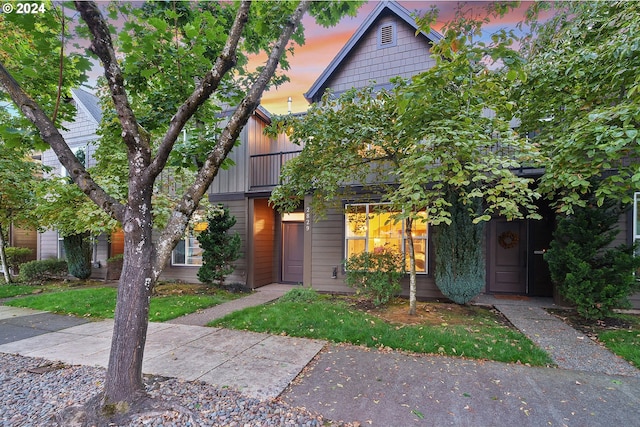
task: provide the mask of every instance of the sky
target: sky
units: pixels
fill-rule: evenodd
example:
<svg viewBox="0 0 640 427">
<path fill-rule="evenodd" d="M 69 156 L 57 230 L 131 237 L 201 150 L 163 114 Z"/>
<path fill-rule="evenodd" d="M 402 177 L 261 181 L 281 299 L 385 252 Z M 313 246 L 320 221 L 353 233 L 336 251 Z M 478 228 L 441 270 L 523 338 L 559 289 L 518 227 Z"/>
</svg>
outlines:
<svg viewBox="0 0 640 427">
<path fill-rule="evenodd" d="M 288 114 L 288 97 L 292 98 L 291 112 L 295 113 L 305 111 L 309 105 L 303 94 L 308 91 L 316 80 L 362 23 L 371 11 L 376 7 L 377 1 L 369 1 L 366 5 L 361 6 L 356 17 L 344 17 L 336 27 L 325 28 L 315 24 L 312 17 L 306 16 L 303 21 L 305 32 L 306 43 L 302 46 L 296 46 L 294 55 L 290 60 L 290 70 L 286 72 L 291 81 L 264 94 L 260 104 L 273 114 Z M 475 12 L 480 12 L 491 2 L 483 1 L 415 1 L 398 1 L 410 12 L 419 11 L 423 12 L 429 10 L 431 5 L 437 6 L 440 11 L 438 22 L 434 26 L 434 30 L 440 30 L 443 24 L 454 16 L 455 9 L 463 3 L 465 10 L 471 9 Z M 525 11 L 532 2 L 523 1 L 520 7 L 500 19 L 493 19 L 490 24 L 486 26 L 486 37 L 502 28 L 513 29 L 519 21 L 523 19 Z"/>
</svg>

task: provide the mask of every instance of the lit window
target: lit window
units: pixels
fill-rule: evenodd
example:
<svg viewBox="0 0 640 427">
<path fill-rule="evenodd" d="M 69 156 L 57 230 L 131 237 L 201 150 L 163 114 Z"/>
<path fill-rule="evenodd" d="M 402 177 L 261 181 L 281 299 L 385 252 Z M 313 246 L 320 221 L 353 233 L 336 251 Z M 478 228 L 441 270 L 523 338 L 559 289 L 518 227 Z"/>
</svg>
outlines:
<svg viewBox="0 0 640 427">
<path fill-rule="evenodd" d="M 202 266 L 202 250 L 199 245 L 197 238 L 193 231 L 190 230 L 188 234 L 182 239 L 178 243 L 172 252 L 172 266 Z M 199 232 L 207 228 L 207 222 L 200 222 L 194 225 L 194 231 Z"/>
<path fill-rule="evenodd" d="M 347 258 L 362 252 L 373 252 L 391 249 L 405 253 L 407 271 L 409 267 L 408 244 L 404 221 L 395 222 L 392 218 L 395 212 L 391 211 L 385 204 L 351 204 L 346 206 L 345 225 L 345 252 Z M 414 220 L 412 232 L 417 273 L 428 273 L 428 232 L 426 222 Z M 426 212 L 420 214 L 426 216 Z"/>
</svg>

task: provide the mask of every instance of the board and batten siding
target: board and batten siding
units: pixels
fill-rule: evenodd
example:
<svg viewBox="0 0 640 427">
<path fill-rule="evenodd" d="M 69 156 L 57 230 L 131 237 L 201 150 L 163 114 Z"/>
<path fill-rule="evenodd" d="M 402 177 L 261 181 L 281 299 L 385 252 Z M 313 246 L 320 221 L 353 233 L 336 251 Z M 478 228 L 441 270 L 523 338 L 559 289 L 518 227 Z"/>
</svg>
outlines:
<svg viewBox="0 0 640 427">
<path fill-rule="evenodd" d="M 240 250 L 241 256 L 237 261 L 233 263 L 236 267 L 234 272 L 226 278 L 225 283 L 246 283 L 246 260 L 244 255 L 246 252 L 246 200 L 232 201 L 224 202 L 223 205 L 229 209 L 231 215 L 235 216 L 236 220 L 236 224 L 229 230 L 229 233 L 239 232 L 241 239 L 241 248 Z M 189 283 L 200 283 L 197 276 L 200 266 L 173 266 L 170 258 L 160 277 L 160 280 L 169 281 L 177 281 Z M 154 238 L 157 238 L 159 233 L 154 232 Z"/>
<path fill-rule="evenodd" d="M 278 276 L 277 261 L 279 258 L 275 252 L 276 242 L 276 227 L 275 212 L 268 205 L 268 199 L 253 199 L 253 217 L 252 232 L 253 246 L 252 250 L 253 268 L 253 274 L 252 287 L 260 287 L 274 282 L 278 280 Z"/>
<path fill-rule="evenodd" d="M 241 132 L 239 139 L 242 142 L 237 146 L 233 147 L 232 151 L 228 154 L 228 158 L 235 164 L 226 169 L 220 169 L 209 188 L 209 194 L 218 194 L 243 192 L 247 191 L 248 185 L 248 153 L 247 134 L 254 121 L 252 118 Z"/>
<path fill-rule="evenodd" d="M 408 24 L 393 15 L 388 15 L 380 18 L 377 23 L 370 28 L 360 42 L 350 53 L 340 68 L 328 81 L 326 86 L 338 94 L 355 87 L 360 88 L 365 87 L 373 83 L 380 86 L 388 84 L 391 78 L 397 76 L 408 78 L 434 66 L 436 62 L 429 56 L 430 45 L 426 37 L 416 37 L 415 32 Z M 394 24 L 396 31 L 396 45 L 388 47 L 378 47 L 378 33 L 380 26 Z M 423 51 L 423 54 L 416 54 Z"/>
</svg>

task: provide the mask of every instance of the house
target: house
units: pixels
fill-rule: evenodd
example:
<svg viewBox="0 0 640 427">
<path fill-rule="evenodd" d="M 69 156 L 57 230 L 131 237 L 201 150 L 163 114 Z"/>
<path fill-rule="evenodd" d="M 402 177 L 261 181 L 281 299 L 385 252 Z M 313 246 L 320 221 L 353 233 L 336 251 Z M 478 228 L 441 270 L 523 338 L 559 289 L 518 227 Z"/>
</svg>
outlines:
<svg viewBox="0 0 640 427">
<path fill-rule="evenodd" d="M 369 246 L 369 241 L 392 235 L 401 242 L 403 238 L 402 224 L 387 224 L 382 214 L 375 212 L 375 204 L 343 200 L 344 209 L 329 211 L 322 220 L 315 221 L 309 195 L 294 213 L 280 214 L 268 203 L 271 192 L 279 182 L 282 165 L 299 154 L 302 148 L 291 143 L 284 134 L 274 139 L 263 134 L 270 121 L 269 112 L 259 107 L 242 132 L 239 145 L 229 154 L 236 166 L 219 172 L 208 192 L 208 201 L 225 205 L 238 220 L 232 230 L 239 233 L 242 240 L 241 257 L 227 283 L 239 282 L 255 288 L 275 282 L 310 285 L 321 291 L 344 293 L 353 292 L 344 283 L 343 263 L 348 254 Z M 378 88 L 389 88 L 391 77 L 401 76 L 408 78 L 435 65 L 429 54 L 432 44 L 442 37 L 435 32 L 416 34 L 416 24 L 408 10 L 394 2 L 380 2 L 304 96 L 311 102 L 317 102 L 328 88 L 338 95 L 351 88 L 369 86 L 373 80 Z M 544 220 L 508 220 L 494 217 L 486 226 L 486 293 L 533 296 L 553 296 L 554 292 L 543 255 L 551 240 L 555 219 L 553 210 L 544 202 L 540 202 L 539 208 Z M 78 116 L 64 136 L 74 150 L 83 146 L 90 166 L 96 139 L 95 131 L 100 118 L 96 100 L 83 91 L 74 91 L 73 100 L 78 104 Z M 194 234 L 188 234 L 178 245 L 162 276 L 164 280 L 198 281 L 196 274 L 202 259 Z M 421 298 L 443 298 L 434 281 L 434 248 L 429 229 L 425 226 L 417 234 L 418 261 L 417 296 Z M 104 260 L 122 251 L 122 235 L 116 233 L 112 236 L 98 238 L 94 250 L 94 277 L 104 277 Z M 640 193 L 632 211 L 621 220 L 618 244 L 640 240 Z M 39 258 L 61 256 L 59 237 L 53 231 L 40 234 Z M 540 176 L 544 170 L 525 167 L 519 174 L 533 177 Z M 51 152 L 42 157 L 46 165 L 59 164 Z M 357 223 L 357 218 L 368 218 L 366 228 Z M 403 293 L 408 295 L 408 278 L 403 285 Z M 640 294 L 632 300 L 640 308 Z"/>
<path fill-rule="evenodd" d="M 98 98 L 83 89 L 73 89 L 70 101 L 76 106 L 76 114 L 73 121 L 63 123 L 61 133 L 75 155 L 83 154 L 87 168 L 95 165 L 95 154 L 100 138 L 97 132 L 102 116 Z M 201 252 L 193 233 L 185 235 L 174 250 L 170 261 L 162 273 L 161 280 L 170 280 L 192 282 L 198 282 L 197 272 L 201 264 Z M 241 144 L 228 156 L 238 164 L 233 168 L 240 175 L 248 174 L 247 164 L 244 160 L 247 146 L 270 146 L 270 140 L 261 133 L 268 121 L 268 113 L 259 107 L 249 120 L 240 137 Z M 107 259 L 124 252 L 124 240 L 122 230 L 106 235 L 96 236 L 93 243 L 92 279 L 107 279 Z M 32 245 L 37 248 L 37 259 L 65 258 L 61 235 L 55 230 L 48 230 L 37 234 L 37 244 Z M 42 164 L 51 168 L 49 174 L 53 176 L 66 176 L 66 171 L 57 158 L 53 150 L 49 149 L 42 154 Z M 233 178 L 223 174 L 216 179 L 215 187 L 231 194 L 240 187 L 247 181 L 237 181 Z M 226 281 L 249 283 L 246 279 L 246 270 L 240 261 L 234 275 Z M 158 179 L 161 187 L 175 185 L 175 181 L 162 174 Z M 242 229 L 244 222 L 240 215 L 235 228 Z M 118 278 L 109 273 L 109 279 Z M 255 143 L 256 138 L 260 141 Z"/>
<path fill-rule="evenodd" d="M 291 144 L 283 137 L 277 140 L 266 140 L 257 136 L 246 140 L 250 144 L 234 154 L 244 156 L 244 162 L 236 158 L 237 167 L 220 173 L 210 190 L 209 201 L 226 205 L 238 219 L 237 231 L 243 236 L 245 255 L 238 263 L 248 286 L 257 287 L 275 282 L 310 285 L 323 292 L 353 292 L 344 283 L 343 261 L 357 248 L 367 248 L 368 242 L 392 234 L 402 239 L 402 224 L 392 225 L 386 223 L 381 213 L 375 213 L 374 204 L 343 201 L 344 209 L 331 211 L 321 221 L 315 221 L 309 196 L 294 214 L 280 214 L 271 208 L 268 201 L 272 190 L 278 183 L 279 170 L 284 162 L 298 154 L 301 148 Z M 310 102 L 318 102 L 328 88 L 337 95 L 351 88 L 361 88 L 374 82 L 377 88 L 390 88 L 389 78 L 397 76 L 408 78 L 431 67 L 435 63 L 429 58 L 430 45 L 442 37 L 435 32 L 416 34 L 416 25 L 408 10 L 394 2 L 380 2 L 304 96 Z M 554 212 L 544 200 L 538 206 L 543 220 L 509 220 L 494 217 L 486 226 L 485 252 L 486 256 L 486 293 L 531 296 L 554 296 L 554 291 L 543 255 L 551 240 L 556 221 Z M 422 298 L 443 298 L 433 279 L 434 263 L 433 243 L 428 229 L 424 227 L 417 240 L 419 271 L 417 281 L 417 297 Z M 621 218 L 617 244 L 640 240 L 640 196 L 637 196 L 633 217 Z M 539 168 L 523 168 L 517 172 L 523 176 L 538 177 L 545 171 Z M 358 214 L 370 214 L 366 226 L 357 223 Z M 640 307 L 640 294 L 632 298 L 635 305 Z M 403 294 L 408 294 L 408 278 L 403 285 Z"/>
</svg>

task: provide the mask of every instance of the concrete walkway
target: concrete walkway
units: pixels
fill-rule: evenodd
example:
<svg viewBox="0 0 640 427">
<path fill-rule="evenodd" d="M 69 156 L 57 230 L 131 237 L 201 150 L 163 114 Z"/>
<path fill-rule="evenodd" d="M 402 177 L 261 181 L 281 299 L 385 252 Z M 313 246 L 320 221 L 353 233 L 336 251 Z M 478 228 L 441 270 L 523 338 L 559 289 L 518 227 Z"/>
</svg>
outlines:
<svg viewBox="0 0 640 427">
<path fill-rule="evenodd" d="M 293 285 L 277 284 L 272 284 L 258 288 L 252 293 L 248 295 L 219 305 L 177 318 L 171 320 L 165 323 L 179 324 L 197 326 L 204 326 L 211 321 L 225 316 L 235 311 L 241 310 L 245 308 L 260 305 L 272 301 L 280 297 L 294 286 Z"/>
<path fill-rule="evenodd" d="M 264 398 L 279 397 L 289 404 L 316 412 L 328 419 L 377 426 L 539 426 L 543 425 L 566 426 L 640 425 L 640 371 L 544 311 L 542 307 L 553 305 L 550 299 L 513 300 L 483 296 L 476 302 L 495 306 L 513 324 L 549 353 L 560 368 L 533 368 L 514 364 L 377 350 L 348 345 L 335 345 L 320 341 L 198 326 L 238 309 L 271 301 L 291 288 L 286 285 L 272 285 L 240 299 L 165 323 L 150 323 L 143 367 L 145 373 L 203 381 L 219 387 L 231 387 L 253 397 Z M 90 322 L 84 319 L 4 306 L 0 306 L 0 351 L 78 364 L 106 366 L 114 321 Z"/>
<path fill-rule="evenodd" d="M 323 341 L 198 326 L 192 324 L 204 325 L 219 315 L 248 306 L 260 304 L 278 297 L 291 287 L 275 286 L 266 291 L 257 292 L 245 297 L 220 306 L 215 313 L 208 310 L 181 318 L 183 323 L 149 323 L 143 365 L 143 373 L 193 380 L 200 380 L 221 388 L 230 388 L 238 390 L 249 396 L 263 399 L 277 397 L 321 349 L 326 345 Z M 47 359 L 72 364 L 107 367 L 113 327 L 113 320 L 90 322 L 84 319 L 0 305 L 0 352 Z"/>
<path fill-rule="evenodd" d="M 548 313 L 544 308 L 562 308 L 555 305 L 550 298 L 503 299 L 487 295 L 483 295 L 475 301 L 491 305 L 498 310 L 518 329 L 539 347 L 547 352 L 559 368 L 566 369 L 601 373 L 611 375 L 619 375 L 640 377 L 640 371 L 628 362 L 592 340 L 584 334 L 576 330 L 557 317 Z"/>
</svg>

